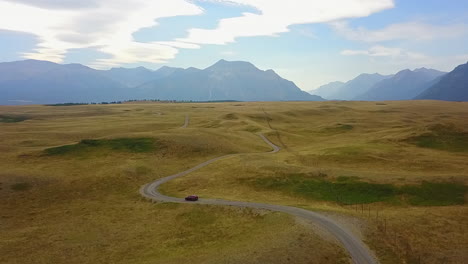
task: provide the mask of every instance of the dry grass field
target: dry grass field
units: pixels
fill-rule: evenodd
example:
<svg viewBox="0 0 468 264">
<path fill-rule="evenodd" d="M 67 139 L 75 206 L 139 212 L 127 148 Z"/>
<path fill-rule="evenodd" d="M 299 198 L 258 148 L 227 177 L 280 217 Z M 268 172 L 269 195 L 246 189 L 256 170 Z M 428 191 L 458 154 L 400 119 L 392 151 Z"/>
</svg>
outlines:
<svg viewBox="0 0 468 264">
<path fill-rule="evenodd" d="M 194 193 L 202 197 L 283 204 L 318 210 L 340 221 L 362 237 L 383 263 L 468 263 L 468 209 L 466 205 L 468 177 L 468 103 L 424 101 L 403 101 L 399 102 L 306 102 L 181 104 L 153 103 L 131 103 L 119 105 L 61 106 L 0 106 L 0 256 L 0 263 L 186 263 L 187 259 L 194 263 L 349 263 L 346 253 L 331 239 L 318 230 L 282 214 L 220 207 L 165 204 L 152 204 L 139 197 L 138 188 L 145 183 L 189 168 L 208 159 L 230 153 L 247 153 L 219 161 L 191 174 L 163 185 L 162 192 L 181 197 Z M 283 149 L 276 155 L 264 155 L 269 149 L 256 134 L 261 132 Z M 190 116 L 189 128 L 181 128 L 186 114 Z"/>
</svg>

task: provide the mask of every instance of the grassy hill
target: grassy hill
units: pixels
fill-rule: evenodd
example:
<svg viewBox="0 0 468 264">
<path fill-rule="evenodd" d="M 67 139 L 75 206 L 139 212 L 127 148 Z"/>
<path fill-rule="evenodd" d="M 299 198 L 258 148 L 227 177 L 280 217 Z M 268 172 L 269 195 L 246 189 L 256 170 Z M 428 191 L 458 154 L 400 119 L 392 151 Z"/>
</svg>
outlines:
<svg viewBox="0 0 468 264">
<path fill-rule="evenodd" d="M 231 153 L 250 153 L 222 160 L 182 178 L 163 185 L 162 192 L 182 197 L 193 193 L 205 197 L 284 204 L 319 210 L 343 223 L 362 235 L 383 263 L 413 263 L 421 258 L 421 263 L 462 263 L 467 256 L 465 250 L 468 216 L 466 202 L 468 177 L 467 148 L 464 144 L 468 141 L 467 104 L 429 101 L 408 101 L 404 102 L 303 102 L 178 104 L 156 103 L 130 103 L 118 105 L 40 106 L 0 106 L 0 115 L 5 120 L 0 125 L 0 263 L 171 263 L 226 263 L 349 263 L 346 254 L 335 241 L 319 230 L 283 214 L 221 207 L 165 204 L 152 204 L 139 197 L 138 188 L 145 183 L 186 169 L 213 157 Z M 255 133 L 263 133 L 283 150 L 274 155 L 261 154 L 269 149 Z M 187 113 L 190 117 L 189 128 L 181 128 Z"/>
</svg>

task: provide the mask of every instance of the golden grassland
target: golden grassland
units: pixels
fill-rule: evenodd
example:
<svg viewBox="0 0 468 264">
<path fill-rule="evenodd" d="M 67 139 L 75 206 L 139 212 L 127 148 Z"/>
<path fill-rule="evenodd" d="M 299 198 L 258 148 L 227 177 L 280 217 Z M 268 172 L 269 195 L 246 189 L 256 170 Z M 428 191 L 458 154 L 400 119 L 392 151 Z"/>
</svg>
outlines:
<svg viewBox="0 0 468 264">
<path fill-rule="evenodd" d="M 219 207 L 160 204 L 151 204 L 139 197 L 137 191 L 140 185 L 191 167 L 210 158 L 232 153 L 251 153 L 224 159 L 182 178 L 163 185 L 162 192 L 181 197 L 191 193 L 204 197 L 285 204 L 321 211 L 342 222 L 361 236 L 376 253 L 382 263 L 466 263 L 468 256 L 468 210 L 465 204 L 468 179 L 468 104 L 430 101 L 403 101 L 399 102 L 302 102 L 187 104 L 142 103 L 61 107 L 43 106 L 0 107 L 0 115 L 5 121 L 0 123 L 0 198 L 4 201 L 0 205 L 0 262 L 5 263 L 109 263 L 184 263 L 189 257 L 195 263 L 329 263 L 348 262 L 344 252 L 335 242 L 281 214 Z M 270 150 L 255 133 L 263 132 L 283 150 L 273 155 L 261 153 Z M 127 139 L 151 139 L 152 149 L 127 147 Z M 190 127 L 181 130 L 186 113 L 190 115 Z"/>
<path fill-rule="evenodd" d="M 192 122 L 216 120 L 217 112 L 205 105 L 153 104 L 126 104 L 118 105 L 54 107 L 42 106 L 0 107 L 0 112 L 8 122 L 0 123 L 0 246 L 0 263 L 185 263 L 189 260 L 194 263 L 284 263 L 289 261 L 299 263 L 347 263 L 348 257 L 335 241 L 322 239 L 310 228 L 299 223 L 293 218 L 283 214 L 220 207 L 167 204 L 153 204 L 139 197 L 138 188 L 145 183 L 191 167 L 207 159 L 229 153 L 265 151 L 269 149 L 250 132 L 193 128 L 181 129 L 186 113 L 190 113 Z M 152 138 L 153 149 L 127 147 L 126 140 Z M 140 141 L 133 142 L 139 147 Z M 80 146 L 68 148 L 62 146 Z"/>
</svg>

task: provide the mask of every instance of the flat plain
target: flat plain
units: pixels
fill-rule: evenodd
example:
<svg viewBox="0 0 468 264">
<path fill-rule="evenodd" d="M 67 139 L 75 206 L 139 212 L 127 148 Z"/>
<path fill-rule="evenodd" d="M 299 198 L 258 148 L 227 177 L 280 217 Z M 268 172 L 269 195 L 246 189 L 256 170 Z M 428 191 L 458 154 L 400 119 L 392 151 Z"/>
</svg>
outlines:
<svg viewBox="0 0 468 264">
<path fill-rule="evenodd" d="M 321 212 L 335 219 L 358 234 L 375 253 L 381 263 L 466 263 L 468 256 L 468 210 L 466 204 L 468 176 L 468 103 L 421 101 L 386 102 L 312 102 L 144 103 L 140 102 L 110 105 L 50 106 L 0 106 L 0 263 L 185 263 L 189 259 L 194 263 L 350 263 L 346 253 L 335 240 L 317 227 L 280 213 L 223 207 L 149 203 L 138 195 L 140 185 L 189 168 L 209 159 L 231 153 L 246 153 L 219 161 L 186 176 L 163 185 L 161 191 L 166 194 L 179 197 L 197 193 L 200 197 L 290 205 Z M 261 132 L 283 149 L 274 155 L 263 155 L 270 148 L 258 137 Z M 189 126 L 183 128 L 186 115 L 190 117 Z"/>
</svg>

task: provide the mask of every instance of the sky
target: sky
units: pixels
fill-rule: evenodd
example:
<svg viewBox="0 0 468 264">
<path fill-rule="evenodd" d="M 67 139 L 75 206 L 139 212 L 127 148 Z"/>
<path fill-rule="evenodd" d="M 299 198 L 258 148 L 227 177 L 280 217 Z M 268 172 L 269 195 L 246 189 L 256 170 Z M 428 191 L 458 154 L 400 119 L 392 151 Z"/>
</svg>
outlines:
<svg viewBox="0 0 468 264">
<path fill-rule="evenodd" d="M 273 69 L 284 78 L 295 82 L 302 90 L 312 90 L 331 81 L 347 81 L 362 73 L 392 74 L 404 69 L 413 69 L 423 67 L 447 71 L 468 61 L 468 1 L 462 0 L 231 0 L 6 0 L 0 0 L 0 62 L 28 59 L 45 60 L 61 63 L 79 63 L 98 69 L 108 69 L 114 67 L 135 67 L 142 66 L 152 69 L 157 69 L 162 66 L 206 68 L 221 59 L 232 61 L 250 61 L 262 70 Z"/>
</svg>

